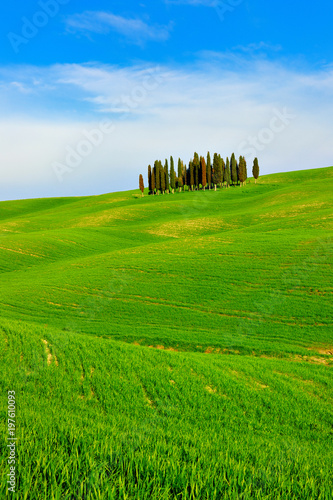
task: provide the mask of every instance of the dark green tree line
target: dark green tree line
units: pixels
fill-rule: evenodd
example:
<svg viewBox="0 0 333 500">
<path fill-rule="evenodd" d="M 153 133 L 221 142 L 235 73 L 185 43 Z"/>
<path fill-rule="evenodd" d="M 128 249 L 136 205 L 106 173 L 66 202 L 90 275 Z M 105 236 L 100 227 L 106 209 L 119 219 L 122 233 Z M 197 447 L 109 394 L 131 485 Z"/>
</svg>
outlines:
<svg viewBox="0 0 333 500">
<path fill-rule="evenodd" d="M 246 158 L 240 155 L 238 163 L 234 153 L 225 159 L 219 154 L 214 152 L 212 164 L 210 152 L 207 153 L 207 160 L 202 156 L 195 152 L 193 158 L 189 162 L 187 167 L 179 157 L 176 175 L 173 157 L 170 155 L 170 172 L 168 160 L 166 159 L 163 167 L 161 160 L 155 160 L 153 168 L 148 164 L 148 184 L 149 194 L 161 194 L 170 193 L 174 194 L 177 188 L 180 193 L 182 190 L 192 191 L 201 189 L 205 190 L 207 186 L 210 190 L 213 185 L 216 192 L 217 187 L 224 188 L 237 185 L 244 186 L 248 178 Z M 254 158 L 252 173 L 256 183 L 259 176 L 259 166 L 258 159 Z M 142 192 L 142 186 L 140 177 L 139 187 Z"/>
</svg>

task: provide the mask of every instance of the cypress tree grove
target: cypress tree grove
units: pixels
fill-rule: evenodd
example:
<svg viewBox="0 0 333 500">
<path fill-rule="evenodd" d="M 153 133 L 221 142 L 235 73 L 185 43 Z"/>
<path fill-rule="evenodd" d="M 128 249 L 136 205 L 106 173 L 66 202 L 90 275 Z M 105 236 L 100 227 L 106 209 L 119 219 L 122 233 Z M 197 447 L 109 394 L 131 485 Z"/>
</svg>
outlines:
<svg viewBox="0 0 333 500">
<path fill-rule="evenodd" d="M 144 183 L 142 174 L 140 174 L 139 177 L 139 189 L 140 189 L 142 193 L 142 198 L 144 195 Z"/>
<path fill-rule="evenodd" d="M 165 194 L 165 192 L 174 194 L 177 188 L 181 192 L 187 186 L 187 190 L 193 191 L 201 189 L 205 190 L 207 186 L 211 189 L 213 185 L 216 192 L 217 187 L 223 188 L 237 185 L 239 180 L 241 187 L 246 183 L 248 174 L 246 160 L 244 156 L 239 156 L 239 163 L 233 152 L 230 159 L 227 157 L 225 162 L 220 154 L 214 153 L 213 161 L 212 163 L 209 150 L 207 153 L 207 163 L 204 157 L 195 152 L 193 157 L 189 162 L 187 167 L 179 157 L 178 160 L 178 172 L 175 171 L 174 159 L 170 155 L 170 173 L 168 159 L 165 160 L 164 167 L 160 160 L 156 160 L 153 167 L 148 164 L 148 178 L 149 194 Z M 254 158 L 252 173 L 256 181 L 259 175 L 259 168 L 258 159 Z"/>
<path fill-rule="evenodd" d="M 255 184 L 259 176 L 259 167 L 258 160 L 257 156 L 254 160 L 253 164 L 253 168 L 252 170 L 253 176 L 255 180 Z"/>
<path fill-rule="evenodd" d="M 175 174 L 173 157 L 171 155 L 170 160 L 170 185 L 172 192 L 173 195 L 176 185 L 176 178 Z"/>
<path fill-rule="evenodd" d="M 195 151 L 194 156 L 193 162 L 194 174 L 194 181 L 195 189 L 199 189 L 199 170 L 200 166 L 199 157 L 197 153 Z"/>
<path fill-rule="evenodd" d="M 241 187 L 245 181 L 245 167 L 244 158 L 241 156 L 240 155 L 239 161 L 238 174 Z"/>
<path fill-rule="evenodd" d="M 157 159 L 154 164 L 155 182 L 156 190 L 156 194 L 159 195 L 159 191 L 161 187 L 160 182 L 160 169 L 159 162 Z"/>
<path fill-rule="evenodd" d="M 207 174 L 205 158 L 204 157 L 200 157 L 201 173 L 201 182 L 203 189 L 204 190 L 205 190 L 207 183 Z"/>
<path fill-rule="evenodd" d="M 226 165 L 224 173 L 224 181 L 226 184 L 227 189 L 229 187 L 230 187 L 231 176 L 230 173 L 230 162 L 228 156 L 226 159 Z"/>
<path fill-rule="evenodd" d="M 169 176 L 168 160 L 166 158 L 165 161 L 165 165 L 164 169 L 165 179 L 165 186 L 167 194 L 169 194 L 170 185 Z"/>
<path fill-rule="evenodd" d="M 160 185 L 163 196 L 164 195 L 166 187 L 166 181 L 165 172 L 161 161 L 159 161 L 160 177 Z"/>
<path fill-rule="evenodd" d="M 207 162 L 206 166 L 207 176 L 207 183 L 210 190 L 211 188 L 212 177 L 212 173 L 211 162 L 210 154 L 208 151 L 207 156 Z"/>
<path fill-rule="evenodd" d="M 221 160 L 220 156 L 216 153 L 214 153 L 213 162 L 213 167 L 212 178 L 214 186 L 214 190 L 216 191 L 217 183 L 218 185 L 221 181 L 221 172 L 222 174 L 221 165 Z"/>
<path fill-rule="evenodd" d="M 189 184 L 192 191 L 194 190 L 194 185 L 195 181 L 194 174 L 194 166 L 193 161 L 190 161 L 189 164 Z"/>
<path fill-rule="evenodd" d="M 236 160 L 235 155 L 236 154 L 232 153 L 231 160 L 230 171 L 231 169 L 231 179 L 233 186 L 235 183 L 236 185 L 238 181 L 237 170 L 237 164 Z"/>
<path fill-rule="evenodd" d="M 152 172 L 151 165 L 149 165 L 148 168 L 148 183 L 149 193 L 151 193 L 152 189 Z"/>
</svg>

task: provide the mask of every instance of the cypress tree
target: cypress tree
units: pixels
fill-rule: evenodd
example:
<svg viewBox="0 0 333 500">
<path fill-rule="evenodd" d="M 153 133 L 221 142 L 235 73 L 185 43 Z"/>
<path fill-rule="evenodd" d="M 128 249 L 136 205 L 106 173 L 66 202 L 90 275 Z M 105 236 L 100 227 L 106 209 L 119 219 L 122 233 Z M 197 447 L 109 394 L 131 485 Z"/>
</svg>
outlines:
<svg viewBox="0 0 333 500">
<path fill-rule="evenodd" d="M 247 176 L 247 167 L 246 163 L 245 156 L 241 157 L 243 158 L 244 166 L 244 178 L 245 176 L 244 184 L 246 184 Z"/>
<path fill-rule="evenodd" d="M 198 154 L 195 151 L 194 156 L 193 162 L 194 174 L 194 181 L 195 189 L 199 189 L 199 169 L 200 165 L 199 158 Z"/>
<path fill-rule="evenodd" d="M 231 176 L 230 173 L 230 162 L 228 156 L 226 159 L 226 165 L 224 173 L 224 182 L 226 183 L 226 187 L 230 187 Z"/>
<path fill-rule="evenodd" d="M 181 192 L 183 185 L 183 177 L 182 175 L 177 178 L 177 182 L 179 190 L 179 192 Z"/>
<path fill-rule="evenodd" d="M 179 188 L 179 179 L 181 176 L 183 181 L 183 164 L 180 158 L 178 158 L 177 176 L 177 185 Z M 182 187 L 184 184 L 184 180 L 182 183 Z M 180 190 L 181 192 L 181 189 Z"/>
<path fill-rule="evenodd" d="M 232 152 L 230 169 L 231 171 L 231 179 L 233 186 L 235 183 L 236 185 L 238 181 L 237 170 L 237 163 L 234 152 L 233 154 Z"/>
<path fill-rule="evenodd" d="M 254 160 L 253 164 L 253 168 L 252 170 L 253 176 L 255 180 L 255 184 L 259 176 L 259 167 L 258 160 L 257 156 Z"/>
<path fill-rule="evenodd" d="M 189 164 L 189 185 L 191 190 L 193 191 L 194 189 L 195 178 L 194 177 L 194 166 L 193 161 L 190 161 Z"/>
<path fill-rule="evenodd" d="M 214 186 L 214 190 L 216 191 L 217 184 L 221 183 L 221 172 L 222 174 L 221 166 L 222 168 L 221 161 L 221 157 L 216 153 L 214 153 L 213 162 L 213 167 L 212 178 Z"/>
<path fill-rule="evenodd" d="M 161 189 L 160 178 L 160 167 L 159 163 L 160 163 L 157 159 L 154 164 L 155 181 L 156 191 L 157 195 L 159 195 L 159 190 Z"/>
<path fill-rule="evenodd" d="M 155 189 L 156 185 L 155 176 L 155 171 L 153 168 L 151 176 L 151 186 L 152 194 L 155 195 Z"/>
<path fill-rule="evenodd" d="M 207 176 L 207 183 L 210 190 L 211 188 L 212 173 L 211 162 L 210 153 L 208 151 L 207 156 L 207 162 L 206 166 Z"/>
<path fill-rule="evenodd" d="M 149 193 L 151 193 L 152 189 L 152 172 L 151 165 L 149 165 L 148 168 L 148 185 Z"/>
<path fill-rule="evenodd" d="M 160 179 L 160 185 L 162 193 L 164 196 L 166 185 L 166 180 L 165 171 L 162 165 L 162 163 L 163 162 L 159 161 Z"/>
<path fill-rule="evenodd" d="M 172 192 L 173 195 L 174 193 L 174 192 L 176 185 L 176 179 L 174 167 L 174 161 L 172 155 L 170 158 L 170 185 Z"/>
<path fill-rule="evenodd" d="M 183 184 L 183 188 L 185 192 L 185 187 L 188 186 L 188 174 L 186 164 L 183 164 L 183 162 L 181 162 L 182 166 L 182 170 Z"/>
<path fill-rule="evenodd" d="M 142 198 L 144 195 L 144 183 L 142 174 L 140 174 L 139 177 L 139 189 L 140 189 L 142 193 Z"/>
<path fill-rule="evenodd" d="M 220 183 L 221 185 L 221 189 L 223 186 L 224 175 L 225 169 L 225 163 L 223 158 L 221 156 L 221 179 Z"/>
<path fill-rule="evenodd" d="M 205 190 L 207 183 L 207 172 L 205 159 L 204 157 L 200 157 L 201 173 L 201 182 L 203 189 L 204 190 Z"/>
<path fill-rule="evenodd" d="M 244 158 L 241 156 L 240 155 L 239 162 L 238 171 L 238 175 L 241 187 L 242 186 L 245 181 L 245 167 Z"/>
<path fill-rule="evenodd" d="M 239 180 L 238 171 L 239 173 L 239 167 L 237 159 L 236 160 L 236 165 L 237 179 L 236 183 L 238 184 Z"/>
<path fill-rule="evenodd" d="M 170 183 L 169 178 L 169 174 L 168 161 L 169 160 L 165 159 L 165 165 L 164 169 L 165 179 L 165 186 L 167 194 L 169 194 Z"/>
</svg>

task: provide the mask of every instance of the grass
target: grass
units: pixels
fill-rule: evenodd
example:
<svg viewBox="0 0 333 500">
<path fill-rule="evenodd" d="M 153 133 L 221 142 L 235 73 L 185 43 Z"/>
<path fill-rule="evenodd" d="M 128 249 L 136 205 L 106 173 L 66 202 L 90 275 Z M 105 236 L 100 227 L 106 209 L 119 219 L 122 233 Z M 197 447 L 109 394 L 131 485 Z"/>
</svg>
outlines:
<svg viewBox="0 0 333 500">
<path fill-rule="evenodd" d="M 333 167 L 265 176 L 243 188 L 134 198 L 132 191 L 91 197 L 0 202 L 0 352 L 2 397 L 1 497 L 6 497 L 7 451 L 7 390 L 17 391 L 17 499 L 330 499 L 332 490 L 331 467 L 333 456 L 332 366 L 333 362 L 332 308 L 332 201 Z"/>
</svg>

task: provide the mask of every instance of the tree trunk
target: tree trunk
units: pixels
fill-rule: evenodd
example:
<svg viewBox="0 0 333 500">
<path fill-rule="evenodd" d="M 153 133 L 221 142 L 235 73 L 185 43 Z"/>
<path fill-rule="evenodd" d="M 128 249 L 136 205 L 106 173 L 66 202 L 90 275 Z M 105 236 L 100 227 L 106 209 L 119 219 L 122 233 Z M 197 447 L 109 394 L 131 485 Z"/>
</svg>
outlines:
<svg viewBox="0 0 333 500">
<path fill-rule="evenodd" d="M 215 192 L 217 187 L 216 184 L 214 184 L 214 190 Z"/>
<path fill-rule="evenodd" d="M 255 179 L 255 185 L 257 180 L 258 179 Z"/>
</svg>

